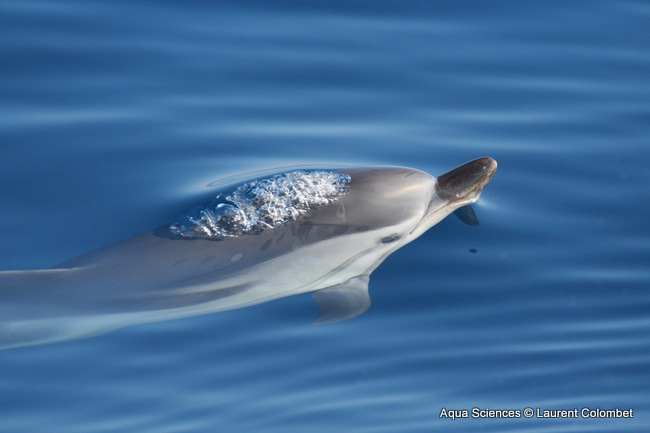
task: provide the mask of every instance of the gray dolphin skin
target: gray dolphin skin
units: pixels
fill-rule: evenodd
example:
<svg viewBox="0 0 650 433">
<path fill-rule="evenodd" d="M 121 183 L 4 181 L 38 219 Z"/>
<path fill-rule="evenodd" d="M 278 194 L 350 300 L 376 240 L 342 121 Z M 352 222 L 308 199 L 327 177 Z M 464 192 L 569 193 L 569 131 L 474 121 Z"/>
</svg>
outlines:
<svg viewBox="0 0 650 433">
<path fill-rule="evenodd" d="M 311 291 L 322 313 L 318 324 L 341 321 L 360 315 L 369 308 L 368 282 L 370 274 L 393 252 L 415 239 L 455 210 L 475 202 L 497 170 L 496 160 L 486 157 L 471 161 L 437 178 L 415 169 L 396 167 L 369 167 L 316 170 L 293 170 L 247 181 L 219 191 L 209 203 L 194 208 L 176 222 L 75 258 L 51 269 L 0 272 L 0 347 L 7 348 L 74 339 L 104 333 L 126 326 L 241 308 Z"/>
</svg>

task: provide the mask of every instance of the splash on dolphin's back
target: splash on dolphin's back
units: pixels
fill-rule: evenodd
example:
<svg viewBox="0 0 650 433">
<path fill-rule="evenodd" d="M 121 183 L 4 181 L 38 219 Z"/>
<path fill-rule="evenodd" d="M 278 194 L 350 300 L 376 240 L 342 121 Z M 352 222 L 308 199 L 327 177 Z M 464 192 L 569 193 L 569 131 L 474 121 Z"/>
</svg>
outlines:
<svg viewBox="0 0 650 433">
<path fill-rule="evenodd" d="M 187 238 L 203 238 L 216 239 L 247 234 L 258 234 L 265 230 L 280 227 L 305 215 L 311 210 L 330 203 L 349 191 L 348 183 L 352 180 L 349 175 L 332 171 L 311 171 L 295 170 L 244 183 L 228 195 L 218 194 L 208 205 L 194 208 L 169 227 L 172 233 Z"/>
</svg>

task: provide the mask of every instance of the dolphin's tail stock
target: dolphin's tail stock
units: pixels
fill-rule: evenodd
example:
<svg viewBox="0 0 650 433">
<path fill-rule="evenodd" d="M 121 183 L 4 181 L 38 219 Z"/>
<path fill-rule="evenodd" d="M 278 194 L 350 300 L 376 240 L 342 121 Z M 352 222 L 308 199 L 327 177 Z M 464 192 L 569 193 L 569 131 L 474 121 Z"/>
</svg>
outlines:
<svg viewBox="0 0 650 433">
<path fill-rule="evenodd" d="M 52 299 L 57 298 L 58 289 L 65 283 L 73 269 L 49 269 L 45 270 L 15 271 L 0 271 L 0 349 L 32 345 L 64 340 L 95 333 L 94 329 L 79 329 L 78 325 L 61 319 L 55 311 L 59 310 L 55 302 L 53 310 Z"/>
<path fill-rule="evenodd" d="M 65 323 L 60 320 L 51 320 L 43 319 L 41 320 L 32 320 L 5 322 L 0 323 L 0 350 L 57 342 L 68 340 L 94 334 L 94 332 L 82 332 L 77 326 L 65 326 Z"/>
<path fill-rule="evenodd" d="M 0 350 L 45 344 L 92 337 L 110 332 L 119 327 L 102 324 L 101 322 L 89 319 L 85 320 L 82 318 L 51 318 L 49 319 L 27 320 L 23 321 L 5 322 L 0 323 Z"/>
<path fill-rule="evenodd" d="M 56 288 L 61 286 L 64 281 L 68 280 L 69 275 L 75 271 L 75 269 L 56 268 L 56 269 L 33 270 L 19 271 L 0 271 L 0 314 L 2 314 L 0 320 L 14 317 L 26 304 L 31 304 L 38 303 L 45 299 L 56 295 Z"/>
</svg>

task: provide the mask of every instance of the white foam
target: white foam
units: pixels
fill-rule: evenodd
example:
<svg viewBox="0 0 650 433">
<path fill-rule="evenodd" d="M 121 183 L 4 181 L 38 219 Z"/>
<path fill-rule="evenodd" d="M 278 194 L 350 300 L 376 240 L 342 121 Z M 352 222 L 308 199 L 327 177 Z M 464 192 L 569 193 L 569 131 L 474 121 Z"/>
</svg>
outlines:
<svg viewBox="0 0 650 433">
<path fill-rule="evenodd" d="M 219 238 L 261 233 L 262 231 L 277 228 L 297 219 L 306 214 L 311 210 L 330 203 L 349 191 L 350 175 L 329 171 L 304 171 L 298 170 L 278 174 L 267 178 L 244 183 L 223 199 L 221 193 L 215 197 L 208 206 L 195 208 L 169 227 L 173 234 L 188 238 Z"/>
</svg>

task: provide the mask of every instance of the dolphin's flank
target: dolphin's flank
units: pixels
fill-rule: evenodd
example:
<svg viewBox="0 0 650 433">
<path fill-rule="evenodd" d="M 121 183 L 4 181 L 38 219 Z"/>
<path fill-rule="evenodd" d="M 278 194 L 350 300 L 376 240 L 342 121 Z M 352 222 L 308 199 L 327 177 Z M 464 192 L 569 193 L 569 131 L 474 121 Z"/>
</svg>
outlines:
<svg viewBox="0 0 650 433">
<path fill-rule="evenodd" d="M 358 316 L 369 308 L 368 277 L 389 254 L 416 238 L 452 212 L 476 201 L 496 171 L 496 161 L 486 157 L 469 162 L 437 178 L 415 169 L 396 167 L 368 167 L 319 170 L 293 170 L 247 181 L 215 192 L 212 200 L 189 211 L 175 222 L 70 260 L 51 269 L 0 272 L 0 347 L 6 348 L 72 339 L 106 332 L 129 325 L 241 308 L 296 294 L 312 292 L 322 314 L 317 323 L 331 323 Z M 465 221 L 478 224 L 475 215 Z"/>
</svg>

